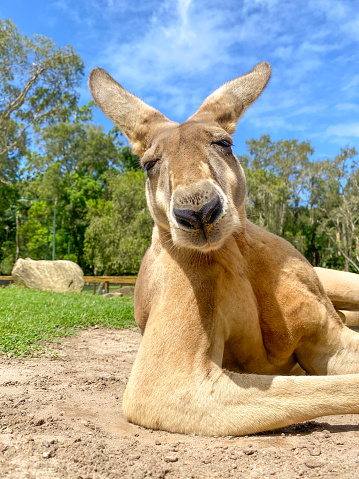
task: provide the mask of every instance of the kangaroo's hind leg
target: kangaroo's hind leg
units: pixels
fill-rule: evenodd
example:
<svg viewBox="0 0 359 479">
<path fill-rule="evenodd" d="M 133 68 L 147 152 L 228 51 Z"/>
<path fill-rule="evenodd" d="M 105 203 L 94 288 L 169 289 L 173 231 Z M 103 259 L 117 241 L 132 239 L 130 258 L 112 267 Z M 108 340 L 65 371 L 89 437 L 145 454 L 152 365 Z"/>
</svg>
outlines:
<svg viewBox="0 0 359 479">
<path fill-rule="evenodd" d="M 299 346 L 295 352 L 298 362 L 309 374 L 322 375 L 330 375 L 359 373 L 359 334 L 342 324 L 335 311 L 329 314 L 328 321 L 322 325 L 310 336 L 303 338 Z"/>
</svg>

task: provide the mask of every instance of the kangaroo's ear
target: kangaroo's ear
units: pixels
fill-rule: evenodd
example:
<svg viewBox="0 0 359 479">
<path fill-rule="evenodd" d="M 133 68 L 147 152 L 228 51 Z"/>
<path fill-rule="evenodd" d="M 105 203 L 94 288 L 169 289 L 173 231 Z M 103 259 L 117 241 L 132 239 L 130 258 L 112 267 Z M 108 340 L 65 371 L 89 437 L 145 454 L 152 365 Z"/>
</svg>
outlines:
<svg viewBox="0 0 359 479">
<path fill-rule="evenodd" d="M 190 118 L 194 120 L 200 120 L 213 121 L 230 134 L 234 133 L 238 121 L 245 111 L 260 95 L 266 86 L 270 78 L 271 72 L 271 68 L 268 63 L 263 62 L 256 65 L 250 72 L 227 83 L 218 89 L 207 98 L 195 114 Z"/>
<path fill-rule="evenodd" d="M 119 84 L 104 70 L 100 68 L 94 68 L 91 72 L 89 78 L 89 88 L 94 99 L 97 104 L 111 121 L 113 121 L 123 134 L 127 137 L 133 148 L 134 152 L 141 157 L 150 146 L 153 137 L 158 129 L 163 127 L 165 123 L 173 124 L 163 115 L 155 109 L 149 106 L 141 100 L 127 91 Z"/>
</svg>

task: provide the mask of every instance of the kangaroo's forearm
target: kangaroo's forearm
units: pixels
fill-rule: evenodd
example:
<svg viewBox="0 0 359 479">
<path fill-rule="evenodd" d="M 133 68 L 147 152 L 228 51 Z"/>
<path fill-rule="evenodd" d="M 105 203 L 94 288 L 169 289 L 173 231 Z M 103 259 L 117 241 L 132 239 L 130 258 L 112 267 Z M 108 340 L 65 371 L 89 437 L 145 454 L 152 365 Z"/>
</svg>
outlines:
<svg viewBox="0 0 359 479">
<path fill-rule="evenodd" d="M 225 373 L 222 377 L 223 382 L 218 388 L 217 397 L 219 407 L 222 401 L 227 408 L 227 415 L 232 408 L 233 415 L 239 419 L 238 424 L 231 423 L 232 431 L 225 434 L 241 435 L 253 433 L 285 426 L 325 415 L 355 413 L 359 413 L 359 375 L 325 376 L 269 376 L 241 375 L 233 373 Z M 220 415 L 217 420 L 216 429 L 220 428 L 220 421 L 226 414 L 219 411 Z M 229 390 L 230 394 L 223 395 L 220 390 Z"/>
<path fill-rule="evenodd" d="M 124 413 L 130 421 L 146 427 L 190 434 L 213 435 L 244 435 L 282 427 L 324 415 L 354 413 L 359 413 L 359 375 L 300 377 L 246 375 L 226 372 L 215 367 L 207 378 L 190 378 L 167 386 L 165 381 L 161 384 L 157 384 L 150 396 L 143 395 L 140 390 L 127 391 L 124 400 Z M 332 401 L 327 401 L 330 395 Z"/>
</svg>

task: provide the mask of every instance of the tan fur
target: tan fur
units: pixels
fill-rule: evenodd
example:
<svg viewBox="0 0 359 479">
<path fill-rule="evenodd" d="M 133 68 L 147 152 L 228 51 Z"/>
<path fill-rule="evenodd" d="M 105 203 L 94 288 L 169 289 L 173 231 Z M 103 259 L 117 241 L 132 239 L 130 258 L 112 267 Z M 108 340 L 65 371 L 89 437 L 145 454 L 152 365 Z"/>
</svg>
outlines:
<svg viewBox="0 0 359 479">
<path fill-rule="evenodd" d="M 354 326 L 358 327 L 359 325 L 359 311 L 338 310 L 336 311 L 343 322 L 345 324 L 348 326 Z"/>
<path fill-rule="evenodd" d="M 359 311 L 359 275 L 357 274 L 346 272 L 341 272 L 318 267 L 314 268 L 322 283 L 326 292 L 336 309 L 342 309 L 350 311 Z"/>
<path fill-rule="evenodd" d="M 230 141 L 238 119 L 263 90 L 270 77 L 270 66 L 262 62 L 249 73 L 228 83 L 211 95 L 191 118 L 181 125 L 171 122 L 120 87 L 108 74 L 99 69 L 91 71 L 90 86 L 92 94 L 105 113 L 119 126 L 142 156 L 142 165 L 149 169 L 146 190 L 148 205 L 155 222 L 152 243 L 142 262 L 135 291 L 135 316 L 143 337 L 124 396 L 123 409 L 128 420 L 146 427 L 177 432 L 211 435 L 243 435 L 271 429 L 323 415 L 359 413 L 359 336 L 342 324 L 316 273 L 303 256 L 284 240 L 254 225 L 246 219 L 244 206 L 246 189 L 245 178 L 240 164 L 224 141 Z"/>
</svg>

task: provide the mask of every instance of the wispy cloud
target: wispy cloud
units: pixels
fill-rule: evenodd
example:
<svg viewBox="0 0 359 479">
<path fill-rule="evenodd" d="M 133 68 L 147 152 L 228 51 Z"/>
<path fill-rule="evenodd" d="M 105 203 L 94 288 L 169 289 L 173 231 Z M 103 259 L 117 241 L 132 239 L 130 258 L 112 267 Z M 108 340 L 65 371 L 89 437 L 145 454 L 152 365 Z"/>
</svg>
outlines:
<svg viewBox="0 0 359 479">
<path fill-rule="evenodd" d="M 327 128 L 326 132 L 326 136 L 329 137 L 352 138 L 351 137 L 359 138 L 359 122 L 354 123 L 342 124 L 333 125 Z"/>
<path fill-rule="evenodd" d="M 350 90 L 354 89 L 355 88 L 359 85 L 359 74 L 357 74 L 343 87 L 343 91 Z"/>
<path fill-rule="evenodd" d="M 307 130 L 307 126 L 303 124 L 296 123 L 290 122 L 287 118 L 283 116 L 278 116 L 273 115 L 267 116 L 255 117 L 252 121 L 255 126 L 264 129 L 269 129 L 273 131 L 280 132 L 286 131 L 293 132 L 303 131 Z"/>
<path fill-rule="evenodd" d="M 340 103 L 335 106 L 336 111 L 337 110 L 340 111 L 344 111 L 351 112 L 349 111 L 358 112 L 359 110 L 359 102 L 358 104 L 352 103 Z"/>
</svg>

